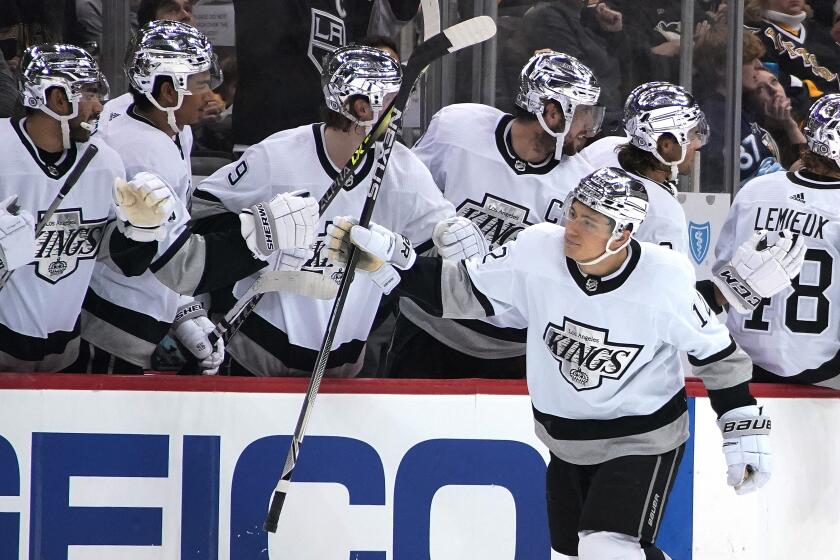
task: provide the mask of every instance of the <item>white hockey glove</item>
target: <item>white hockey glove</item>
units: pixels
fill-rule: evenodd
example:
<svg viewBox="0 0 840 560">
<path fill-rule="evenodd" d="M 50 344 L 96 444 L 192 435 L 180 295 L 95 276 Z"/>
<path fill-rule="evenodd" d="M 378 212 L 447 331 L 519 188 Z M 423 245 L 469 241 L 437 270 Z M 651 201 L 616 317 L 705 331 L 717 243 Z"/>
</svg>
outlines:
<svg viewBox="0 0 840 560">
<path fill-rule="evenodd" d="M 173 331 L 178 340 L 197 358 L 203 375 L 216 375 L 224 357 L 224 343 L 221 337 L 217 340 L 215 347 L 209 343 L 208 335 L 214 330 L 214 325 L 208 318 L 205 310 L 201 302 L 195 301 L 190 296 L 182 296 L 179 301 L 180 305 L 173 323 Z"/>
<path fill-rule="evenodd" d="M 318 220 L 318 202 L 304 191 L 277 194 L 269 201 L 259 203 L 249 208 L 243 209 L 239 215 L 242 235 L 255 258 L 266 260 L 274 251 L 301 248 L 308 248 L 315 243 L 315 230 Z"/>
<path fill-rule="evenodd" d="M 363 251 L 357 263 L 357 269 L 368 273 L 371 280 L 386 294 L 390 293 L 399 282 L 400 278 L 394 267 L 405 270 L 413 265 L 416 255 L 410 241 L 406 238 L 372 222 L 369 229 L 358 226 L 358 220 L 350 217 L 336 217 L 327 229 L 327 255 L 330 260 L 342 264 L 348 263 L 351 242 Z"/>
<path fill-rule="evenodd" d="M 486 239 L 479 228 L 468 218 L 456 216 L 441 221 L 434 228 L 432 239 L 441 257 L 448 260 L 465 260 L 475 257 L 481 258 L 489 252 L 489 247 Z"/>
<path fill-rule="evenodd" d="M 749 405 L 731 410 L 723 414 L 718 421 L 723 437 L 723 450 L 727 464 L 727 484 L 734 487 L 736 494 L 746 494 L 764 486 L 771 477 L 771 458 L 769 436 L 771 425 L 771 419 L 763 413 L 757 405 Z"/>
<path fill-rule="evenodd" d="M 713 272 L 712 279 L 729 304 L 740 314 L 750 314 L 760 303 L 763 298 L 771 297 L 790 285 L 792 279 L 798 275 L 802 266 L 806 250 L 803 237 L 784 230 L 777 234 L 763 230 L 756 232 L 738 248 L 730 263 Z"/>
<path fill-rule="evenodd" d="M 119 230 L 130 239 L 141 242 L 159 241 L 164 239 L 166 232 L 164 225 L 172 218 L 179 202 L 177 196 L 168 184 L 155 174 L 147 172 L 139 172 L 128 183 L 120 178 L 115 179 L 113 195 Z"/>
<path fill-rule="evenodd" d="M 36 251 L 35 228 L 35 222 L 33 216 L 28 212 L 17 207 L 17 196 L 13 195 L 0 202 L 0 273 L 4 273 L 25 265 L 33 260 Z"/>
</svg>

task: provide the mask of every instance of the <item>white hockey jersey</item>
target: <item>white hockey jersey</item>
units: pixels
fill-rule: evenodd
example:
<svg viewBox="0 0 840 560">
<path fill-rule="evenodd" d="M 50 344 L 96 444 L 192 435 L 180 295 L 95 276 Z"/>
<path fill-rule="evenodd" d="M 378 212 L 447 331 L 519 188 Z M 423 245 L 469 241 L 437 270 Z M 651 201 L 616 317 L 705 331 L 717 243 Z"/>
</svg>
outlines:
<svg viewBox="0 0 840 560">
<path fill-rule="evenodd" d="M 209 215 L 214 211 L 240 212 L 244 208 L 271 198 L 278 193 L 304 189 L 317 199 L 323 195 L 339 171 L 328 158 L 324 144 L 324 124 L 313 124 L 280 132 L 249 148 L 241 159 L 222 168 L 201 183 L 194 199 L 197 216 Z M 256 309 L 227 346 L 230 354 L 252 372 L 259 375 L 309 373 L 321 344 L 333 303 L 280 292 L 266 294 Z M 394 231 L 403 232 L 417 247 L 429 241 L 434 227 L 439 221 L 453 215 L 455 210 L 440 194 L 426 168 L 403 145 L 395 143 L 376 202 L 372 220 Z M 327 367 L 343 375 L 355 375 L 361 366 L 362 352 L 382 294 L 366 276 L 357 274 L 351 286 Z M 314 256 L 303 268 L 315 273 L 327 274 L 338 283 L 344 272 L 344 268 L 327 261 L 323 241 L 328 223 L 337 215 L 360 216 L 372 178 L 374 160 L 368 155 L 351 183 L 339 193 L 317 225 L 318 237 Z M 233 294 L 240 298 L 255 279 L 251 277 L 237 283 Z"/>
<path fill-rule="evenodd" d="M 114 177 L 124 175 L 123 163 L 115 152 L 98 138 L 90 140 L 100 149 L 36 240 L 36 253 L 31 263 L 16 270 L 0 293 L 0 371 L 57 371 L 70 365 L 78 354 L 79 318 L 80 310 L 108 220 L 113 218 L 111 196 Z M 18 196 L 18 205 L 32 214 L 37 222 L 53 201 L 87 144 L 76 143 L 55 162 L 39 151 L 25 131 L 25 121 L 1 119 L 0 128 L 0 199 L 14 194 Z"/>
<path fill-rule="evenodd" d="M 82 335 L 84 340 L 131 363 L 146 368 L 151 367 L 150 359 L 155 348 L 167 333 L 178 309 L 179 295 L 164 285 L 148 270 L 139 276 L 128 277 L 103 263 L 98 263 L 91 281 L 82 316 Z M 142 171 L 149 171 L 158 175 L 171 186 L 184 206 L 176 214 L 178 220 L 167 228 L 167 237 L 158 244 L 158 254 L 163 253 L 176 242 L 185 229 L 189 216 L 186 206 L 192 194 L 191 167 L 189 158 L 191 138 L 183 133 L 173 137 L 157 128 L 129 107 L 127 110 L 113 118 L 107 127 L 96 135 L 122 155 L 128 179 Z"/>
<path fill-rule="evenodd" d="M 545 221 L 558 222 L 565 196 L 581 177 L 593 170 L 579 158 L 564 157 L 561 162 L 552 157 L 539 164 L 532 164 L 517 157 L 511 145 L 510 132 L 514 117 L 495 108 L 478 104 L 456 104 L 442 108 L 432 119 L 427 130 L 412 151 L 427 166 L 446 199 L 453 203 L 459 216 L 468 217 L 483 231 L 491 249 L 513 239 L 527 226 Z M 400 302 L 401 313 L 440 342 L 465 354 L 480 358 L 500 359 L 524 355 L 524 320 L 514 312 L 478 321 L 450 321 L 429 315 L 408 299 Z"/>
<path fill-rule="evenodd" d="M 110 126 L 111 122 L 119 116 L 126 113 L 128 109 L 134 102 L 133 95 L 129 92 L 115 98 L 107 102 L 103 107 L 97 129 L 97 133 L 105 133 Z M 190 126 L 185 126 L 179 135 L 181 142 L 182 149 L 187 157 L 190 155 L 193 142 L 193 134 Z"/>
<path fill-rule="evenodd" d="M 628 257 L 620 269 L 606 277 L 586 276 L 562 251 L 565 228 L 547 223 L 528 227 L 516 238 L 477 261 L 435 263 L 433 258 L 419 258 L 414 268 L 438 268 L 445 291 L 441 293 L 440 310 L 429 309 L 450 317 L 474 317 L 517 309 L 528 321 L 527 354 L 527 380 L 534 411 L 537 435 L 561 459 L 578 464 L 597 464 L 622 455 L 665 453 L 688 439 L 688 417 L 680 350 L 685 352 L 710 391 L 738 391 L 752 401 L 745 389 L 752 372 L 747 355 L 740 351 L 694 289 L 695 271 L 685 256 L 654 244 L 630 241 Z M 428 270 L 404 273 L 400 293 L 428 302 Z"/>
<path fill-rule="evenodd" d="M 771 298 L 765 299 L 749 317 L 730 310 L 727 323 L 732 335 L 752 358 L 759 379 L 772 375 L 783 381 L 824 385 L 840 389 L 840 281 L 835 277 L 840 271 L 840 180 L 802 171 L 797 173 L 779 172 L 758 177 L 749 182 L 737 193 L 719 237 L 715 252 L 717 267 L 730 260 L 738 246 L 759 229 L 775 231 L 787 228 L 804 236 L 807 249 L 802 270 L 791 286 Z"/>
<path fill-rule="evenodd" d="M 645 219 L 634 237 L 639 241 L 645 241 L 669 247 L 687 256 L 689 252 L 687 223 L 684 211 L 676 196 L 676 190 L 638 174 L 627 171 L 635 178 L 643 183 L 649 198 L 649 206 Z M 610 136 L 598 140 L 584 149 L 580 155 L 585 161 L 595 169 L 606 167 L 621 167 L 617 155 L 617 147 L 629 143 L 629 138 L 621 136 Z"/>
</svg>

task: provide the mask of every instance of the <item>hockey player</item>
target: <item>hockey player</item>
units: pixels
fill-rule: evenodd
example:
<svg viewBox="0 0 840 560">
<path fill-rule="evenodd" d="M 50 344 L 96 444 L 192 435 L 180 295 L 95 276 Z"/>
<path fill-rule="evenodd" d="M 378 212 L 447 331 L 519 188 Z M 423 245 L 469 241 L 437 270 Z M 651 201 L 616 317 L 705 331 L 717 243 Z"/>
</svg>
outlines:
<svg viewBox="0 0 840 560">
<path fill-rule="evenodd" d="M 688 256 L 687 224 L 684 212 L 676 197 L 677 191 L 673 181 L 680 175 L 688 175 L 694 166 L 694 154 L 705 145 L 709 137 L 705 116 L 690 94 L 684 88 L 665 82 L 652 82 L 636 87 L 627 98 L 624 109 L 625 137 L 615 136 L 602 138 L 583 150 L 581 156 L 595 168 L 610 166 L 620 167 L 645 186 L 649 199 L 649 205 L 645 219 L 634 236 L 637 240 L 655 243 L 674 249 Z M 743 293 L 759 293 L 768 298 L 791 282 L 789 278 L 795 277 L 801 264 L 802 240 L 794 243 L 789 231 L 776 238 L 771 251 L 757 250 L 758 237 L 754 244 L 744 243 L 740 250 L 742 264 L 738 282 L 722 283 L 717 287 L 709 280 L 698 281 L 697 288 L 715 313 L 723 312 L 723 305 L 729 304 L 744 314 L 754 307 Z M 748 269 L 747 262 L 754 263 L 755 270 Z"/>
<path fill-rule="evenodd" d="M 172 327 L 174 336 L 199 360 L 199 368 L 206 374 L 216 373 L 224 354 L 221 338 L 213 348 L 206 337 L 214 328 L 201 304 L 170 289 L 155 275 L 165 275 L 164 264 L 172 260 L 172 253 L 183 249 L 192 236 L 186 225 L 190 217 L 187 208 L 192 192 L 188 139 L 182 133 L 183 128 L 201 119 L 201 108 L 220 78 L 215 55 L 207 38 L 193 27 L 179 22 L 155 21 L 141 29 L 131 46 L 126 72 L 130 80 L 134 103 L 98 135 L 122 155 L 132 185 L 118 185 L 118 215 L 124 235 L 137 242 L 157 242 L 157 255 L 149 269 L 132 278 L 103 264 L 98 264 L 85 300 L 82 318 L 83 347 L 75 371 L 137 373 L 149 368 L 154 349 Z M 240 269 L 239 279 L 264 265 L 247 253 L 236 258 L 228 254 L 230 239 L 244 245 L 237 218 L 236 229 L 202 237 L 204 252 L 216 260 L 218 266 L 185 271 L 179 268 L 175 273 L 184 276 L 200 274 L 203 282 L 212 282 L 210 277 Z M 132 211 L 123 201 L 130 187 L 152 193 L 173 190 L 176 209 L 174 222 L 159 230 L 144 229 L 130 222 L 126 213 Z M 294 223 L 294 215 L 285 218 Z M 115 254 L 112 259 L 121 264 Z"/>
<path fill-rule="evenodd" d="M 793 283 L 771 298 L 761 299 L 751 315 L 745 316 L 729 311 L 727 325 L 736 341 L 750 354 L 754 363 L 754 379 L 758 381 L 815 384 L 840 389 L 840 319 L 837 314 L 840 301 L 840 283 L 835 279 L 840 261 L 840 93 L 821 97 L 810 110 L 804 132 L 809 150 L 802 154 L 803 169 L 796 172 L 778 172 L 759 177 L 749 182 L 737 193 L 721 232 L 715 251 L 715 269 L 730 259 L 739 243 L 754 236 L 755 231 L 789 229 L 804 238 L 806 247 L 801 274 Z M 716 283 L 726 279 L 718 274 Z"/>
<path fill-rule="evenodd" d="M 0 119 L 0 202 L 0 268 L 15 270 L 0 292 L 0 371 L 59 371 L 75 361 L 79 349 L 80 309 L 109 218 L 113 217 L 110 194 L 114 178 L 124 176 L 124 168 L 119 156 L 100 140 L 90 136 L 108 93 L 108 86 L 94 59 L 85 50 L 69 45 L 54 44 L 31 46 L 22 56 L 18 84 L 27 115 L 20 120 Z M 35 224 L 40 221 L 88 143 L 93 143 L 100 149 L 48 222 L 38 238 L 34 239 Z M 18 216 L 6 209 L 11 205 L 20 209 Z"/>
<path fill-rule="evenodd" d="M 600 93 L 598 81 L 589 68 L 573 57 L 553 51 L 542 51 L 532 57 L 521 71 L 515 111 L 512 116 L 492 107 L 474 104 L 457 104 L 443 108 L 432 119 L 428 129 L 413 151 L 428 168 L 445 198 L 454 204 L 460 217 L 470 220 L 483 234 L 485 243 L 471 245 L 475 251 L 495 248 L 512 239 L 527 226 L 547 220 L 556 222 L 565 191 L 558 194 L 566 183 L 575 182 L 593 169 L 579 158 L 571 157 L 599 130 L 604 109 L 597 105 Z M 525 330 L 510 327 L 522 322 L 513 316 L 494 317 L 485 321 L 457 321 L 433 317 L 409 300 L 403 300 L 389 357 L 388 369 L 391 375 L 402 377 L 437 377 L 470 376 L 521 378 L 525 372 Z M 455 260 L 474 256 L 472 252 L 454 251 L 456 247 L 442 248 L 442 253 Z M 468 233 L 460 222 L 451 226 L 460 236 Z"/>
<path fill-rule="evenodd" d="M 131 84 L 132 105 L 112 120 L 99 136 L 121 154 L 129 177 L 133 177 L 142 172 L 153 172 L 157 177 L 143 175 L 132 180 L 135 185 L 146 184 L 153 189 L 158 178 L 169 186 L 184 206 L 192 193 L 190 158 L 191 137 L 184 136 L 183 128 L 199 120 L 201 108 L 220 78 L 216 57 L 207 38 L 191 26 L 178 22 L 155 21 L 139 30 L 130 47 L 125 70 Z M 214 329 L 201 306 L 188 296 L 180 296 L 159 282 L 150 270 L 132 279 L 100 262 L 93 275 L 82 313 L 82 348 L 76 369 L 81 372 L 140 373 L 151 367 L 151 355 L 175 322 L 174 335 L 200 360 L 199 364 L 205 373 L 215 373 L 223 357 L 223 348 L 220 343 L 213 349 L 205 335 Z M 182 210 L 178 226 L 184 227 L 190 216 Z M 168 229 L 170 237 L 178 234 L 178 227 Z M 160 241 L 170 246 L 174 239 Z"/>
<path fill-rule="evenodd" d="M 634 240 L 633 234 L 644 220 L 648 202 L 644 187 L 618 168 L 604 168 L 584 178 L 564 202 L 564 225 L 545 223 L 532 226 L 481 259 L 454 262 L 431 257 L 415 257 L 413 266 L 402 272 L 397 292 L 419 302 L 430 312 L 448 317 L 477 318 L 517 309 L 528 321 L 527 376 L 537 435 L 551 452 L 547 475 L 548 516 L 553 549 L 581 560 L 668 558 L 653 544 L 689 433 L 686 397 L 679 353 L 687 352 L 696 372 L 705 382 L 723 434 L 728 483 L 740 494 L 762 487 L 770 477 L 769 421 L 749 392 L 750 361 L 694 290 L 694 268 L 683 255 L 660 246 Z M 370 228 L 352 227 L 352 221 L 337 216 L 329 233 L 330 258 L 341 258 L 348 238 L 365 252 L 359 269 L 378 272 L 393 265 L 388 246 L 396 242 L 393 233 L 373 223 Z"/>
<path fill-rule="evenodd" d="M 201 183 L 194 196 L 194 213 L 197 218 L 212 219 L 215 214 L 234 212 L 279 193 L 303 188 L 317 198 L 324 194 L 331 181 L 350 157 L 400 86 L 402 73 L 399 64 L 388 54 L 370 47 L 348 46 L 336 50 L 325 64 L 322 82 L 327 108 L 326 121 L 279 132 L 250 147 L 240 160 L 224 167 Z M 228 350 L 233 357 L 232 372 L 259 375 L 310 375 L 328 320 L 333 301 L 319 301 L 291 294 L 271 293 L 266 295 L 229 343 Z M 454 208 L 441 196 L 428 171 L 403 145 L 395 143 L 373 213 L 377 219 L 405 232 L 416 243 L 421 245 L 430 240 L 435 223 L 454 215 Z M 355 376 L 361 367 L 364 346 L 383 290 L 370 277 L 356 279 L 350 290 L 345 310 L 351 320 L 340 322 L 327 366 L 327 376 Z M 369 154 L 353 177 L 331 204 L 330 212 L 360 215 L 373 174 L 374 158 Z M 339 283 L 344 268 L 328 263 L 319 237 L 313 258 L 304 258 L 304 270 L 329 276 Z M 254 279 L 247 279 L 237 284 L 234 293 L 238 298 L 242 295 Z M 317 226 L 322 237 L 329 222 L 323 215 Z M 283 258 L 301 258 L 285 254 Z"/>
</svg>

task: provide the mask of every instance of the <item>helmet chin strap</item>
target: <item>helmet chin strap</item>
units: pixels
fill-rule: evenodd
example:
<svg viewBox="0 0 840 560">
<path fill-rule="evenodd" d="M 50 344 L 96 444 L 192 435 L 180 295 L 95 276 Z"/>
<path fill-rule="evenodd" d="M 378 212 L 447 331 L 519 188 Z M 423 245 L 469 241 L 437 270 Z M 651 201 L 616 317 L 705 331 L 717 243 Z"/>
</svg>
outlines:
<svg viewBox="0 0 840 560">
<path fill-rule="evenodd" d="M 165 107 L 161 106 L 151 93 L 145 93 L 146 98 L 158 109 L 166 113 L 167 117 L 167 121 L 173 133 L 177 135 L 180 131 L 176 122 L 175 113 L 181 106 L 185 95 L 181 91 L 177 91 L 178 98 L 175 107 Z"/>
<path fill-rule="evenodd" d="M 546 133 L 547 133 L 556 139 L 554 159 L 561 160 L 563 152 L 565 137 L 568 132 L 570 125 L 567 118 L 563 131 L 558 133 L 554 131 L 547 125 L 541 112 L 537 112 L 536 116 L 539 123 Z"/>
<path fill-rule="evenodd" d="M 686 156 L 686 147 L 680 144 L 681 154 L 679 159 L 675 161 L 666 161 L 656 148 L 652 152 L 655 158 L 662 163 L 670 168 L 670 174 L 669 181 L 676 181 L 678 178 L 678 165 L 682 163 Z"/>
<path fill-rule="evenodd" d="M 70 102 L 72 109 L 71 113 L 68 115 L 59 115 L 56 113 L 45 104 L 44 103 L 40 109 L 54 119 L 59 121 L 61 127 L 63 148 L 64 150 L 68 150 L 71 146 L 69 122 L 78 115 L 79 105 L 77 101 Z"/>
<path fill-rule="evenodd" d="M 617 248 L 613 250 L 609 249 L 609 244 L 616 238 L 612 238 L 606 244 L 604 253 L 597 257 L 586 261 L 576 261 L 578 265 L 588 266 L 593 265 L 599 263 L 608 257 L 613 255 L 619 252 L 625 248 L 629 243 L 633 236 L 628 237 L 627 241 Z"/>
</svg>

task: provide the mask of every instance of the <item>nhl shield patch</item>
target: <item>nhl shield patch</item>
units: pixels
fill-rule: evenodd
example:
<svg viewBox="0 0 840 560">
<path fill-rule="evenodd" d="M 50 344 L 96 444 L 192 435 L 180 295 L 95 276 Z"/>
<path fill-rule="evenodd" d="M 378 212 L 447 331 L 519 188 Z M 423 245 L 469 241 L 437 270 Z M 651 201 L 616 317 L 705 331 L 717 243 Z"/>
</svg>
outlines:
<svg viewBox="0 0 840 560">
<path fill-rule="evenodd" d="M 710 246 L 711 234 L 711 229 L 710 222 L 706 222 L 702 224 L 699 224 L 689 221 L 689 245 L 691 254 L 697 265 L 701 264 L 707 255 Z"/>
</svg>

